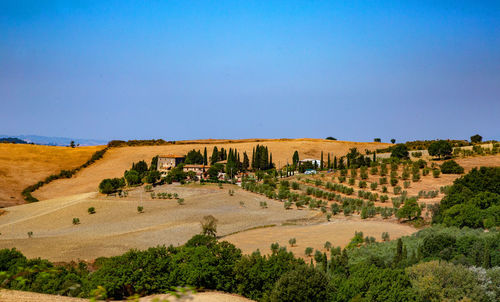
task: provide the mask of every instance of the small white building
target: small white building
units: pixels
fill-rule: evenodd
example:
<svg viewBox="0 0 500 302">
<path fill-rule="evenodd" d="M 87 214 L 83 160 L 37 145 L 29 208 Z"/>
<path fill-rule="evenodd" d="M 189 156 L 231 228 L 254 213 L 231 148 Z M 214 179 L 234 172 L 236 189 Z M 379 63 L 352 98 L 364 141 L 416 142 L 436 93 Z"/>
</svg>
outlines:
<svg viewBox="0 0 500 302">
<path fill-rule="evenodd" d="M 304 159 L 299 161 L 300 164 L 308 162 L 310 162 L 314 165 L 318 166 L 319 167 L 321 163 L 321 160 L 315 159 Z"/>
</svg>

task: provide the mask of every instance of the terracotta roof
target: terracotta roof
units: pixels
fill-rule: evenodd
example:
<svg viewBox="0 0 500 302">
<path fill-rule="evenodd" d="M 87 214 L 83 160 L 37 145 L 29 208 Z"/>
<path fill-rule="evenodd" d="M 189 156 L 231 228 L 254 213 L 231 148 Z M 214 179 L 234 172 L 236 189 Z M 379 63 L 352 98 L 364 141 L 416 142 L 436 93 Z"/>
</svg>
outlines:
<svg viewBox="0 0 500 302">
<path fill-rule="evenodd" d="M 186 164 L 185 163 L 184 168 L 208 168 L 206 169 L 210 168 L 210 165 L 206 165 L 194 164 Z"/>
<path fill-rule="evenodd" d="M 185 156 L 170 154 L 168 155 L 159 155 L 159 157 L 164 158 L 185 158 Z"/>
</svg>

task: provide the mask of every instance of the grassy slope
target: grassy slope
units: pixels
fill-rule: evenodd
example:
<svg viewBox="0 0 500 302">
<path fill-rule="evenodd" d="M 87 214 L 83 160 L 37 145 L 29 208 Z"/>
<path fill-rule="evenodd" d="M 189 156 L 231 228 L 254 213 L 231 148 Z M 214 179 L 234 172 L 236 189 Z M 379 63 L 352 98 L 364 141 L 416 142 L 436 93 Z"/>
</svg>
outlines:
<svg viewBox="0 0 500 302">
<path fill-rule="evenodd" d="M 52 174 L 57 173 L 63 169 L 71 169 L 77 167 L 87 161 L 94 152 L 103 148 L 103 146 L 80 147 L 76 148 L 19 144 L 0 144 L 0 206 L 17 204 L 24 202 L 20 192 L 26 187 Z"/>
<path fill-rule="evenodd" d="M 103 178 L 121 177 L 126 169 L 130 168 L 131 164 L 140 160 L 145 160 L 149 163 L 152 157 L 159 154 L 185 154 L 190 150 L 207 148 L 210 157 L 213 147 L 236 148 L 241 152 L 246 151 L 251 158 L 252 150 L 257 144 L 266 145 L 272 153 L 274 163 L 284 165 L 290 161 L 295 150 L 299 150 L 300 158 L 319 158 L 322 150 L 324 154 L 324 160 L 327 160 L 327 152 L 338 156 L 346 154 L 350 148 L 356 147 L 363 152 L 367 149 L 372 150 L 385 146 L 388 144 L 333 141 L 314 139 L 292 139 L 270 140 L 218 140 L 184 141 L 177 145 L 154 146 L 145 146 L 113 148 L 107 152 L 102 160 L 79 172 L 71 179 L 57 180 L 34 192 L 34 196 L 41 200 L 88 192 L 95 192 L 99 183 Z"/>
</svg>

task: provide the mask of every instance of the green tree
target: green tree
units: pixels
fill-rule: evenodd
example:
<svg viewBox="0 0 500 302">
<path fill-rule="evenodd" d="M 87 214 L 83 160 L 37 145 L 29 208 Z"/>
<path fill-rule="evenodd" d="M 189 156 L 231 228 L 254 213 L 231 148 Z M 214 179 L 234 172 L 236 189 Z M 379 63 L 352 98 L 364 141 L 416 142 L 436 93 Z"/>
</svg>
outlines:
<svg viewBox="0 0 500 302">
<path fill-rule="evenodd" d="M 327 301 L 328 277 L 321 271 L 304 265 L 299 267 L 282 275 L 280 279 L 276 283 L 270 295 L 270 301 L 275 302 L 285 301 L 288 302 L 321 301 Z"/>
<path fill-rule="evenodd" d="M 433 142 L 429 145 L 428 150 L 429 155 L 433 156 L 437 156 L 438 158 L 451 156 L 452 152 L 452 147 L 450 143 L 450 142 L 443 140 L 439 140 Z"/>
<path fill-rule="evenodd" d="M 187 164 L 203 164 L 204 162 L 204 157 L 199 150 L 197 151 L 193 149 L 194 150 L 189 151 L 186 156 L 184 162 Z"/>
<path fill-rule="evenodd" d="M 392 144 L 395 144 L 396 140 L 393 138 L 390 140 Z"/>
<path fill-rule="evenodd" d="M 407 159 L 409 158 L 409 154 L 408 149 L 405 144 L 397 144 L 397 145 L 393 147 L 391 153 L 391 157 L 396 158 L 403 159 Z"/>
<path fill-rule="evenodd" d="M 212 155 L 210 159 L 211 161 L 211 165 L 212 165 L 219 161 L 219 157 L 220 157 L 217 146 L 214 146 L 212 153 Z"/>
<path fill-rule="evenodd" d="M 416 200 L 416 198 L 409 198 L 404 201 L 404 204 L 396 213 L 397 218 L 401 219 L 404 218 L 408 218 L 406 219 L 411 220 L 414 218 L 420 217 L 421 213 L 421 209 Z"/>
<path fill-rule="evenodd" d="M 471 136 L 470 139 L 471 143 L 481 143 L 482 141 L 482 136 L 478 134 Z"/>
<path fill-rule="evenodd" d="M 215 237 L 217 232 L 217 225 L 218 221 L 215 217 L 211 215 L 206 215 L 208 216 L 204 216 L 202 221 L 201 222 L 202 234 L 208 236 Z"/>
<path fill-rule="evenodd" d="M 453 160 L 447 160 L 449 161 L 445 161 L 440 167 L 442 173 L 445 174 L 460 174 L 464 173 L 464 168 L 459 165 L 458 163 Z"/>
<path fill-rule="evenodd" d="M 205 146 L 203 156 L 203 164 L 206 165 L 208 164 L 208 162 L 207 149 Z"/>
<path fill-rule="evenodd" d="M 299 160 L 299 154 L 297 150 L 296 150 L 293 155 L 292 159 L 293 165 L 298 166 Z"/>
</svg>

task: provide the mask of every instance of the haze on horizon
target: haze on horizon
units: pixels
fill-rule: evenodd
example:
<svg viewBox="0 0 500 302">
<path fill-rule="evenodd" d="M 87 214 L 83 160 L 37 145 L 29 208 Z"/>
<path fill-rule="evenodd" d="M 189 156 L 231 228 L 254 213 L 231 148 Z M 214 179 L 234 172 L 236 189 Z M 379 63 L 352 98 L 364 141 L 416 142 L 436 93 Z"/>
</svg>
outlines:
<svg viewBox="0 0 500 302">
<path fill-rule="evenodd" d="M 399 141 L 441 138 L 466 139 L 478 132 L 485 139 L 500 139 L 500 1 L 494 1 L 301 1 L 220 1 L 214 2 L 156 1 L 1 1 L 0 9 L 0 133 L 89 138 L 106 140 L 163 138 L 169 140 L 209 138 L 227 138 L 336 137 L 342 140 L 370 141 L 379 136 L 385 143 L 394 137 Z"/>
</svg>

